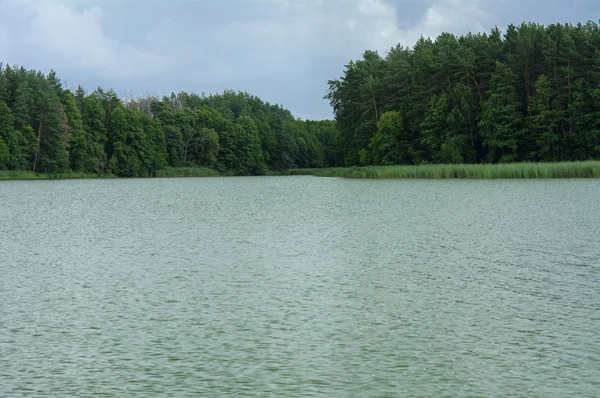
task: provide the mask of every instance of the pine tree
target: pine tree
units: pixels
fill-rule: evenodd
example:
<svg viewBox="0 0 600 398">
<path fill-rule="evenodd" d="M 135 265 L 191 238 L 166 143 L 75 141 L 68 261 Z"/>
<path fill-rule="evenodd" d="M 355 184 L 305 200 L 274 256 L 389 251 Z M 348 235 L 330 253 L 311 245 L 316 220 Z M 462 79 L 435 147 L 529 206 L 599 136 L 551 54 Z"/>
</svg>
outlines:
<svg viewBox="0 0 600 398">
<path fill-rule="evenodd" d="M 484 144 L 488 150 L 487 160 L 491 162 L 518 160 L 519 148 L 522 140 L 523 118 L 522 102 L 516 90 L 517 76 L 506 64 L 498 62 L 490 83 L 489 98 L 484 103 L 481 118 L 479 125 Z"/>
<path fill-rule="evenodd" d="M 532 160 L 541 161 L 555 161 L 563 159 L 557 148 L 560 140 L 559 131 L 559 123 L 561 119 L 561 111 L 554 108 L 555 104 L 554 99 L 555 95 L 551 87 L 550 79 L 546 75 L 542 75 L 536 80 L 535 87 L 535 96 L 532 97 L 527 124 L 528 130 L 532 138 L 535 142 L 535 149 L 531 155 Z"/>
<path fill-rule="evenodd" d="M 14 139 L 15 141 L 14 119 L 10 110 L 6 103 L 0 100 L 0 171 L 11 167 L 11 154 L 15 150 L 12 151 L 8 144 L 14 147 L 15 146 Z M 17 150 L 19 149 L 17 145 Z"/>
<path fill-rule="evenodd" d="M 88 147 L 86 139 L 86 134 L 83 125 L 83 121 L 81 113 L 77 103 L 76 97 L 69 91 L 65 91 L 63 97 L 63 102 L 64 110 L 68 125 L 70 140 L 69 156 L 70 166 L 73 171 L 87 171 L 87 168 L 90 163 L 90 157 L 88 151 Z"/>
<path fill-rule="evenodd" d="M 88 162 L 86 166 L 86 171 L 94 173 L 103 173 L 107 171 L 107 155 L 105 151 L 108 136 L 105 125 L 106 123 L 106 114 L 101 102 L 95 94 L 85 97 L 82 101 L 82 107 L 84 111 L 82 115 L 88 156 Z"/>
</svg>

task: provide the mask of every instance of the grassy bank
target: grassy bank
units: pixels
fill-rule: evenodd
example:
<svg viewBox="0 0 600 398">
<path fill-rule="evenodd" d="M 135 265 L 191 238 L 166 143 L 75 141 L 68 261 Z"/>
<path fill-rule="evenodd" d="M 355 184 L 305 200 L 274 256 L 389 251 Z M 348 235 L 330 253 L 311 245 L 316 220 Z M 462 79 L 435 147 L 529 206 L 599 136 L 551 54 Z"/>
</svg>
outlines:
<svg viewBox="0 0 600 398">
<path fill-rule="evenodd" d="M 113 175 L 81 173 L 74 172 L 49 174 L 41 173 L 35 173 L 28 171 L 0 171 L 0 180 L 37 180 L 60 179 L 81 179 L 104 178 L 118 178 Z M 219 172 L 206 168 L 169 168 L 171 169 L 157 170 L 155 177 L 161 178 L 190 177 L 208 177 L 219 176 Z"/>
<path fill-rule="evenodd" d="M 206 168 L 186 168 L 172 168 L 161 170 L 156 171 L 156 177 L 161 178 L 184 177 L 214 177 L 220 175 L 218 171 L 212 169 Z"/>
<path fill-rule="evenodd" d="M 115 178 L 115 176 L 109 175 L 82 173 L 73 172 L 65 173 L 46 174 L 42 173 L 36 173 L 28 171 L 4 171 L 0 170 L 0 180 L 39 180 L 62 179 L 86 179 L 109 178 Z"/>
<path fill-rule="evenodd" d="M 469 165 L 465 164 L 433 164 L 414 166 L 381 166 L 317 169 L 299 169 L 291 170 L 291 175 L 310 175 L 326 177 L 365 178 L 423 179 L 446 179 L 451 178 L 474 179 L 529 179 L 552 178 L 600 178 L 600 161 L 587 161 L 585 162 L 536 163 L 488 164 Z"/>
</svg>

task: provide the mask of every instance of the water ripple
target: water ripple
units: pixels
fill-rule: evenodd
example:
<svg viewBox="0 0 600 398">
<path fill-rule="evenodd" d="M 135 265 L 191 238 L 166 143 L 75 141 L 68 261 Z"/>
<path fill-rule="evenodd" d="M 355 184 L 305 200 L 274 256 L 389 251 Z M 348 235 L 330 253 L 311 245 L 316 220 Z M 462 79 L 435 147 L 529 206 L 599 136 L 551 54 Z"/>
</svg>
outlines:
<svg viewBox="0 0 600 398">
<path fill-rule="evenodd" d="M 206 179 L 2 182 L 0 191 L 0 396 L 92 396 L 389 397 L 524 396 L 533 397 L 600 396 L 600 200 L 598 181 L 366 181 L 296 177 Z"/>
</svg>

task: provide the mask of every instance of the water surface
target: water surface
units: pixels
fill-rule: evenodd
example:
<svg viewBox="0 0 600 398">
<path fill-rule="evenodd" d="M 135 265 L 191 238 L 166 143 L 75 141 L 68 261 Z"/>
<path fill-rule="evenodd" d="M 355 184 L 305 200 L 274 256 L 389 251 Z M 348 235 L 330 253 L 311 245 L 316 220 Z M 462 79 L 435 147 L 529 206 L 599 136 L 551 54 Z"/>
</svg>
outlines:
<svg viewBox="0 0 600 398">
<path fill-rule="evenodd" d="M 513 180 L 485 181 L 353 180 L 307 177 L 46 181 L 10 181 L 0 183 L 0 396 L 93 396 L 396 397 L 465 396 L 600 397 L 600 182 L 596 180 Z"/>
</svg>

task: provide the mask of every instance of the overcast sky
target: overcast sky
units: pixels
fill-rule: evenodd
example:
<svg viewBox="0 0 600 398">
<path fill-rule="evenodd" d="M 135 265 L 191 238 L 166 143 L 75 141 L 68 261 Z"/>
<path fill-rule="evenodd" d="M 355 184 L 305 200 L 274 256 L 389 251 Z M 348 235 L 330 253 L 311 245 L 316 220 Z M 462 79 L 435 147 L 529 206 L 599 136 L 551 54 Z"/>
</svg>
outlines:
<svg viewBox="0 0 600 398">
<path fill-rule="evenodd" d="M 395 44 L 412 45 L 420 35 L 434 37 L 444 31 L 458 34 L 473 31 L 488 31 L 497 24 L 502 30 L 510 23 L 518 23 L 524 20 L 545 23 L 596 20 L 600 19 L 600 0 L 241 0 L 0 0 L 0 62 L 22 65 L 28 69 L 55 70 L 69 88 L 81 84 L 88 90 L 100 85 L 124 93 L 161 95 L 182 91 L 215 93 L 225 89 L 244 90 L 272 103 L 278 103 L 291 110 L 296 116 L 315 119 L 332 117 L 329 105 L 322 97 L 326 94 L 328 80 L 340 77 L 347 61 L 359 58 L 365 49 L 379 50 L 382 55 Z"/>
</svg>

